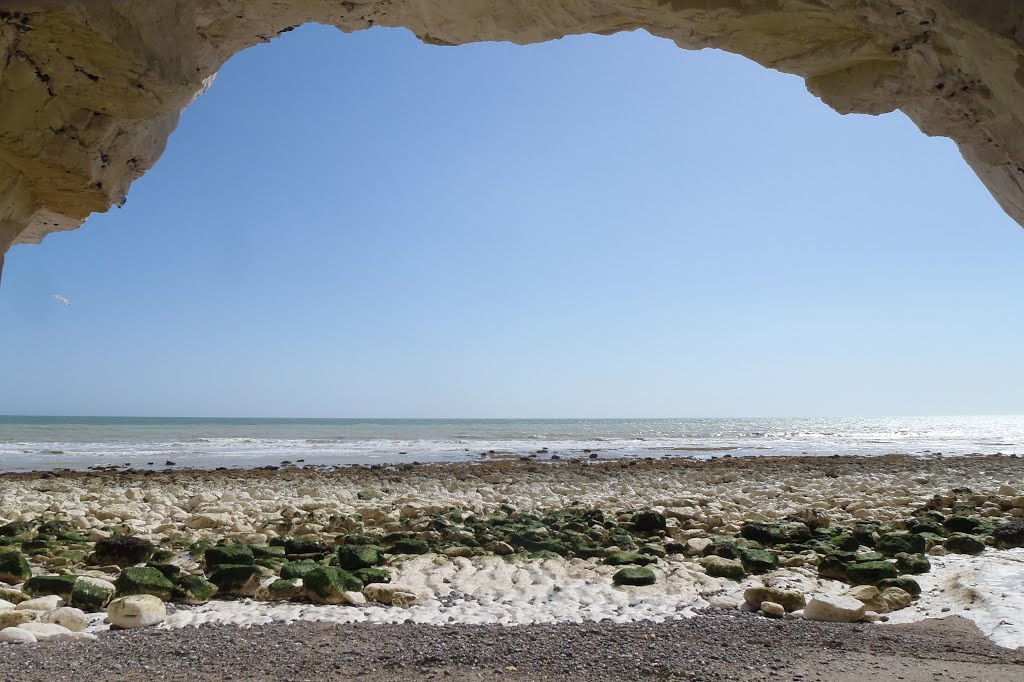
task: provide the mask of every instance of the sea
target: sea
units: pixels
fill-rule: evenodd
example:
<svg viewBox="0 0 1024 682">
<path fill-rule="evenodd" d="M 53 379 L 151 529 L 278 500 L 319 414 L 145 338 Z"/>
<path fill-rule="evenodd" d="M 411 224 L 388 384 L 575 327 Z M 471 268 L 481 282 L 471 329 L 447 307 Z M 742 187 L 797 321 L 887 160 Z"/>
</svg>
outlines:
<svg viewBox="0 0 1024 682">
<path fill-rule="evenodd" d="M 334 465 L 478 460 L 505 457 L 568 458 L 719 457 L 806 455 L 812 456 L 905 454 L 927 456 L 981 454 L 1024 455 L 1024 416 L 811 418 L 547 419 L 329 419 L 0 416 L 0 471 L 83 469 L 114 466 L 156 470 L 169 466 L 204 468 L 279 465 Z"/>
</svg>

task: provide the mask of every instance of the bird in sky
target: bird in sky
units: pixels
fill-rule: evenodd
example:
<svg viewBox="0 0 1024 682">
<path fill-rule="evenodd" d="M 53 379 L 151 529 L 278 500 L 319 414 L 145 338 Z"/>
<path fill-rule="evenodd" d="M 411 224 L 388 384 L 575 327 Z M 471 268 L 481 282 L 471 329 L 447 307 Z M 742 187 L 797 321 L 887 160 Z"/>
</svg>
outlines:
<svg viewBox="0 0 1024 682">
<path fill-rule="evenodd" d="M 65 297 L 59 294 L 52 294 L 52 298 L 56 301 L 64 305 L 69 306 L 71 305 L 71 302 Z"/>
</svg>

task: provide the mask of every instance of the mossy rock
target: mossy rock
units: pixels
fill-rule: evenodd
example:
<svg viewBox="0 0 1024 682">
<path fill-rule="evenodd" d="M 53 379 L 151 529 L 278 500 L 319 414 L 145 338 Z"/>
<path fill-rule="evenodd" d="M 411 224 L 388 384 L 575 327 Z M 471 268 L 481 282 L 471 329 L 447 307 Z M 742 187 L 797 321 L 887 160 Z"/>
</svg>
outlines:
<svg viewBox="0 0 1024 682">
<path fill-rule="evenodd" d="M 281 567 L 280 574 L 281 578 L 286 579 L 291 579 L 302 578 L 311 571 L 322 566 L 318 562 L 307 560 L 287 563 Z"/>
<path fill-rule="evenodd" d="M 770 551 L 762 549 L 744 549 L 740 551 L 740 560 L 745 570 L 751 573 L 758 574 L 764 573 L 778 568 L 778 558 L 776 554 Z"/>
<path fill-rule="evenodd" d="M 26 541 L 32 539 L 27 535 L 18 535 L 16 536 L 0 536 L 0 547 L 19 547 Z"/>
<path fill-rule="evenodd" d="M 865 562 L 854 562 L 846 565 L 846 576 L 850 583 L 856 585 L 876 585 L 881 581 L 888 578 L 896 578 L 898 574 L 897 566 L 893 563 L 886 561 L 869 561 Z"/>
<path fill-rule="evenodd" d="M 219 594 L 226 596 L 243 597 L 251 597 L 255 595 L 256 590 L 259 586 L 262 573 L 260 568 L 251 564 L 241 564 L 229 565 L 221 564 L 209 575 L 208 580 L 216 586 Z"/>
<path fill-rule="evenodd" d="M 703 552 L 703 556 L 717 556 L 728 559 L 737 559 L 739 556 L 739 551 L 735 539 L 727 536 L 712 536 L 712 543 L 705 548 Z"/>
<path fill-rule="evenodd" d="M 930 533 L 941 536 L 945 533 L 942 523 L 930 518 L 912 517 L 906 520 L 905 524 L 907 531 L 916 534 Z"/>
<path fill-rule="evenodd" d="M 87 612 L 100 612 L 114 596 L 115 590 L 104 581 L 83 576 L 76 579 L 70 596 L 69 605 Z"/>
<path fill-rule="evenodd" d="M 875 561 L 884 561 L 886 557 L 882 553 L 872 551 L 862 553 L 858 552 L 853 554 L 851 560 L 855 562 L 860 563 Z"/>
<path fill-rule="evenodd" d="M 20 551 L 0 551 L 0 581 L 12 584 L 19 584 L 31 577 L 31 569 L 26 557 Z"/>
<path fill-rule="evenodd" d="M 178 575 L 173 581 L 174 585 L 172 596 L 172 602 L 188 605 L 199 605 L 207 603 L 217 593 L 219 588 L 213 583 L 199 576 L 188 574 Z"/>
<path fill-rule="evenodd" d="M 559 560 L 563 559 L 562 555 L 556 553 L 548 550 L 539 550 L 537 551 L 533 551 L 525 552 L 525 556 L 530 559 L 539 560 Z"/>
<path fill-rule="evenodd" d="M 362 582 L 352 574 L 340 568 L 328 567 L 321 567 L 306 574 L 303 578 L 303 586 L 308 597 L 317 604 L 337 604 L 346 602 L 345 592 L 361 590 L 363 586 Z"/>
<path fill-rule="evenodd" d="M 1014 520 L 995 527 L 992 533 L 996 546 L 1002 548 L 1013 548 L 1024 547 L 1024 520 Z"/>
<path fill-rule="evenodd" d="M 929 532 L 923 532 L 917 534 L 925 540 L 926 551 L 936 546 L 941 546 L 944 542 L 945 536 Z"/>
<path fill-rule="evenodd" d="M 931 567 L 929 559 L 923 554 L 913 554 L 901 553 L 896 555 L 896 566 L 901 573 L 912 574 L 919 574 L 929 572 Z"/>
<path fill-rule="evenodd" d="M 389 549 L 392 554 L 427 554 L 430 550 L 428 543 L 423 540 L 415 538 L 402 538 L 392 542 Z"/>
<path fill-rule="evenodd" d="M 744 601 L 753 607 L 759 608 L 761 603 L 766 601 L 779 604 L 788 612 L 803 609 L 806 604 L 806 599 L 803 593 L 795 590 L 786 590 L 769 587 L 755 587 L 747 588 L 744 592 Z"/>
<path fill-rule="evenodd" d="M 613 576 L 613 584 L 620 585 L 640 586 L 651 585 L 656 582 L 656 577 L 652 570 L 645 567 L 631 566 L 618 570 Z"/>
<path fill-rule="evenodd" d="M 842 581 L 847 581 L 846 569 L 847 565 L 854 562 L 850 553 L 831 553 L 825 555 L 820 561 L 818 565 L 818 578 Z"/>
<path fill-rule="evenodd" d="M 370 545 L 375 544 L 375 540 L 371 537 L 362 533 L 350 533 L 339 538 L 339 544 L 352 545 Z"/>
<path fill-rule="evenodd" d="M 61 542 L 70 543 L 81 544 L 89 542 L 88 538 L 80 533 L 68 530 L 64 530 L 56 533 L 56 539 Z"/>
<path fill-rule="evenodd" d="M 659 558 L 664 557 L 668 554 L 664 545 L 656 544 L 644 544 L 639 549 L 639 553 Z"/>
<path fill-rule="evenodd" d="M 154 544 L 146 539 L 127 535 L 116 534 L 96 542 L 93 551 L 93 563 L 100 565 L 115 565 L 124 568 L 146 562 L 151 558 L 156 548 Z"/>
<path fill-rule="evenodd" d="M 954 515 L 946 518 L 943 523 L 944 528 L 950 532 L 970 534 L 977 534 L 984 526 L 989 525 L 982 519 L 974 516 L 958 515 Z"/>
<path fill-rule="evenodd" d="M 767 546 L 782 544 L 793 544 L 805 542 L 812 539 L 812 531 L 807 525 L 801 522 L 790 522 L 782 523 L 759 521 L 745 521 L 741 527 L 740 533 L 743 538 L 755 541 Z"/>
<path fill-rule="evenodd" d="M 897 531 L 884 534 L 879 539 L 875 546 L 877 551 L 888 557 L 893 557 L 899 553 L 908 553 L 912 554 L 923 553 L 926 547 L 926 542 L 924 538 L 919 535 L 905 531 Z"/>
<path fill-rule="evenodd" d="M 75 575 L 41 575 L 28 578 L 22 587 L 23 591 L 33 597 L 52 595 L 57 595 L 66 601 L 70 599 L 76 579 Z"/>
<path fill-rule="evenodd" d="M 391 583 L 391 573 L 385 569 L 375 568 L 362 568 L 355 571 L 353 575 L 361 581 L 364 585 L 376 583 Z"/>
<path fill-rule="evenodd" d="M 859 547 L 861 543 L 852 533 L 841 533 L 834 536 L 828 540 L 828 544 L 834 549 L 842 551 L 856 551 Z"/>
<path fill-rule="evenodd" d="M 646 510 L 635 513 L 632 520 L 632 526 L 634 531 L 647 534 L 655 533 L 666 530 L 667 526 L 667 521 L 665 515 L 659 512 L 652 510 Z"/>
<path fill-rule="evenodd" d="M 36 538 L 25 541 L 21 543 L 21 550 L 25 553 L 31 556 L 44 554 L 48 554 L 60 547 L 60 544 L 54 540 L 40 538 Z"/>
<path fill-rule="evenodd" d="M 717 556 L 709 556 L 700 560 L 700 563 L 704 568 L 707 574 L 711 576 L 729 578 L 737 581 L 742 580 L 746 573 L 745 569 L 740 561 Z"/>
<path fill-rule="evenodd" d="M 324 543 L 314 539 L 302 537 L 291 537 L 285 539 L 283 546 L 285 555 L 293 555 L 326 554 L 330 552 L 330 548 Z"/>
<path fill-rule="evenodd" d="M 380 563 L 382 558 L 378 548 L 372 545 L 343 545 L 338 547 L 337 552 L 338 566 L 348 571 L 372 567 Z"/>
<path fill-rule="evenodd" d="M 174 586 L 158 569 L 147 567 L 129 567 L 122 571 L 114 583 L 117 597 L 141 594 L 148 594 L 156 597 L 166 602 L 172 598 Z"/>
<path fill-rule="evenodd" d="M 636 552 L 618 552 L 609 556 L 605 557 L 602 563 L 606 565 L 617 566 L 630 565 L 645 566 L 654 563 L 658 560 L 654 557 Z"/>
<path fill-rule="evenodd" d="M 880 581 L 876 586 L 881 592 L 887 588 L 892 587 L 897 587 L 905 591 L 914 597 L 920 596 L 921 592 L 920 584 L 912 578 L 901 576 L 897 578 L 890 578 Z"/>
<path fill-rule="evenodd" d="M 954 533 L 947 537 L 943 545 L 947 551 L 952 553 L 974 555 L 981 554 L 985 548 L 985 543 L 973 536 L 963 533 Z"/>
<path fill-rule="evenodd" d="M 159 562 L 150 562 L 145 565 L 150 568 L 154 568 L 159 571 L 169 580 L 173 581 L 181 572 L 181 567 L 172 564 Z"/>
<path fill-rule="evenodd" d="M 282 559 L 285 555 L 285 548 L 282 546 L 260 545 L 249 545 L 250 549 L 252 552 L 255 559 L 263 559 L 280 557 Z"/>
<path fill-rule="evenodd" d="M 271 557 L 255 558 L 255 565 L 269 569 L 274 572 L 279 572 L 282 567 L 290 563 L 289 559 L 283 556 L 279 557 Z"/>
<path fill-rule="evenodd" d="M 582 542 L 577 544 L 573 548 L 573 552 L 575 556 L 582 558 L 591 558 L 603 556 L 604 548 L 599 545 Z"/>
<path fill-rule="evenodd" d="M 29 598 L 29 596 L 19 590 L 0 587 L 0 599 L 8 602 L 16 604 Z"/>
<path fill-rule="evenodd" d="M 304 588 L 302 580 L 294 578 L 290 579 L 278 579 L 274 581 L 267 586 L 267 597 L 272 600 L 277 601 L 282 601 L 295 599 L 304 595 Z"/>
<path fill-rule="evenodd" d="M 35 522 L 31 521 L 13 521 L 0 526 L 0 536 L 11 537 L 23 535 L 32 530 L 35 526 Z"/>
<path fill-rule="evenodd" d="M 212 573 L 221 565 L 254 565 L 255 557 L 250 547 L 243 544 L 235 544 L 233 545 L 220 545 L 207 548 L 204 553 L 204 560 L 207 573 Z"/>
</svg>

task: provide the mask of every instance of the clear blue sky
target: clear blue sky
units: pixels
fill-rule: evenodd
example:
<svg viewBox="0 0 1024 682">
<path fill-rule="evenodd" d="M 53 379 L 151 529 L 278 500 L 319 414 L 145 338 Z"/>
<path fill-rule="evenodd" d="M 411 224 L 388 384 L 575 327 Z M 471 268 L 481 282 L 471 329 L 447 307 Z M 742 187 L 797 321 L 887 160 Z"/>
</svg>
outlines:
<svg viewBox="0 0 1024 682">
<path fill-rule="evenodd" d="M 185 111 L 161 161 L 131 189 L 125 208 L 93 216 L 82 229 L 9 252 L 0 293 L 0 413 L 222 416 L 699 416 L 972 414 L 1024 412 L 1024 232 L 1002 213 L 948 140 L 925 138 L 904 115 L 840 117 L 806 92 L 801 79 L 768 71 L 735 55 L 686 51 L 643 33 L 579 37 L 528 47 L 495 43 L 449 48 L 421 45 L 406 31 L 377 29 L 352 35 L 309 25 L 231 59 L 206 95 Z M 53 292 L 70 298 L 69 309 L 51 299 Z"/>
</svg>

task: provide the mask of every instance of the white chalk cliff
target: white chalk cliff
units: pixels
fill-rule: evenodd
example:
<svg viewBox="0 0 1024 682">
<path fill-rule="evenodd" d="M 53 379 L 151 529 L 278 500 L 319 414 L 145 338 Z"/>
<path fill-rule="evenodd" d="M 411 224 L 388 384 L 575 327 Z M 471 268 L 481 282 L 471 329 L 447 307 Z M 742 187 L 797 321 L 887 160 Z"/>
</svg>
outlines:
<svg viewBox="0 0 1024 682">
<path fill-rule="evenodd" d="M 568 35 L 645 29 L 686 49 L 717 48 L 747 56 L 766 67 L 804 77 L 809 90 L 838 112 L 884 113 L 900 108 L 928 135 L 949 136 L 1007 214 L 1024 226 L 1024 0 L 77 0 L 17 0 L 0 4 L 0 260 L 12 244 L 39 242 L 47 233 L 77 228 L 90 214 L 124 202 L 131 183 L 156 163 L 181 112 L 204 88 L 223 63 L 235 53 L 307 22 L 329 24 L 350 32 L 376 26 L 407 27 L 425 42 L 446 45 L 497 40 L 531 44 Z"/>
</svg>

